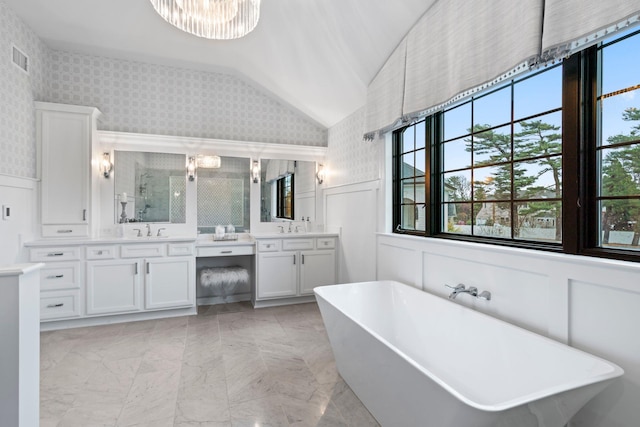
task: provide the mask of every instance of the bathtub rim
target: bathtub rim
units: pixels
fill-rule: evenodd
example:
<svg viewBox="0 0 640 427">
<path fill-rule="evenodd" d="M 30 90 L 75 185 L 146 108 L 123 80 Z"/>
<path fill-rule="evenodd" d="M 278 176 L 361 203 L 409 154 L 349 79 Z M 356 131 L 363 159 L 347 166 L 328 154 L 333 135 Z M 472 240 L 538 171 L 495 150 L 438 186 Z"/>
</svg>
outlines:
<svg viewBox="0 0 640 427">
<path fill-rule="evenodd" d="M 378 281 L 355 282 L 314 287 L 315 295 L 323 300 L 370 334 L 403 359 L 460 401 L 476 409 L 488 412 L 499 412 L 525 405 L 566 392 L 587 386 L 602 383 L 606 385 L 624 374 L 624 370 L 616 364 L 600 357 L 505 321 L 446 299 L 434 294 L 394 280 L 382 280 Z M 479 403 L 452 387 L 437 375 L 425 368 L 374 331 L 331 303 L 325 296 L 330 290 L 342 287 L 366 286 L 371 284 L 401 286 L 416 294 L 426 294 L 427 298 L 438 298 L 446 303 L 452 304 L 461 309 L 497 322 L 508 328 L 514 328 L 534 339 L 545 341 L 555 347 L 559 347 L 572 352 L 576 352 L 589 357 L 610 366 L 611 371 L 583 379 L 572 381 L 538 391 L 526 394 L 516 398 L 492 404 Z"/>
</svg>

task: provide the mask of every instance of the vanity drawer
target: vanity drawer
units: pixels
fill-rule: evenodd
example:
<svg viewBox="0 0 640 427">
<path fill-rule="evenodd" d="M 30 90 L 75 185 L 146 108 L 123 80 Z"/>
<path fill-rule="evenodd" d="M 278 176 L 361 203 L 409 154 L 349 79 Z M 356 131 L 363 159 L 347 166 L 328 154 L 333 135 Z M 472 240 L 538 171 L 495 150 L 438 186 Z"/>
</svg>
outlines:
<svg viewBox="0 0 640 427">
<path fill-rule="evenodd" d="M 283 240 L 283 250 L 308 250 L 314 248 L 314 244 L 313 239 L 309 238 L 310 239 L 304 238 L 293 238 L 291 239 L 287 239 Z"/>
<path fill-rule="evenodd" d="M 109 259 L 113 259 L 116 257 L 117 247 L 115 246 L 86 246 L 86 260 Z"/>
<path fill-rule="evenodd" d="M 254 254 L 254 249 L 253 245 L 247 246 L 233 246 L 211 247 L 197 247 L 197 256 L 200 257 L 233 256 L 246 255 L 250 255 Z"/>
<path fill-rule="evenodd" d="M 168 256 L 182 256 L 193 255 L 194 249 L 194 245 L 190 243 L 177 243 L 173 244 L 168 244 Z"/>
<path fill-rule="evenodd" d="M 40 290 L 43 291 L 59 290 L 64 289 L 75 289 L 80 288 L 80 262 L 72 262 L 70 263 L 50 263 L 40 270 Z"/>
<path fill-rule="evenodd" d="M 317 238 L 317 249 L 335 249 L 336 243 L 336 239 L 332 237 L 333 238 Z"/>
<path fill-rule="evenodd" d="M 61 318 L 76 317 L 80 316 L 80 308 L 79 304 L 80 300 L 79 295 L 79 291 L 65 292 L 45 292 L 41 294 L 40 301 L 40 318 L 42 321 L 47 320 L 52 320 Z"/>
<path fill-rule="evenodd" d="M 71 247 L 67 246 L 68 247 L 54 247 L 32 248 L 30 251 L 30 261 L 35 262 L 50 262 L 57 261 L 80 260 L 80 252 L 81 248 L 76 246 Z"/>
<path fill-rule="evenodd" d="M 42 237 L 87 237 L 89 234 L 89 229 L 88 225 L 84 224 L 77 225 L 42 225 Z"/>
<path fill-rule="evenodd" d="M 261 252 L 272 252 L 279 251 L 281 248 L 281 241 L 279 240 L 259 240 L 258 243 L 258 251 Z"/>
<path fill-rule="evenodd" d="M 121 246 L 121 257 L 124 258 L 158 257 L 165 255 L 165 244 L 126 244 Z"/>
</svg>

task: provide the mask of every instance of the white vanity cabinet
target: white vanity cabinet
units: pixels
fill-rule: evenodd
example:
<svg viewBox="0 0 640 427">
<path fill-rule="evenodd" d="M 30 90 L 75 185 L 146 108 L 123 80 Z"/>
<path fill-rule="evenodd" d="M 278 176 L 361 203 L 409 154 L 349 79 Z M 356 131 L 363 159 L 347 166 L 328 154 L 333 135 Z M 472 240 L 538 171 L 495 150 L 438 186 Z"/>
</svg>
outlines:
<svg viewBox="0 0 640 427">
<path fill-rule="evenodd" d="M 40 193 L 41 233 L 43 237 L 71 237 L 90 236 L 91 230 L 93 210 L 91 196 L 92 186 L 97 186 L 97 164 L 93 160 L 97 117 L 101 114 L 96 108 L 52 103 L 36 102 L 38 162 L 38 170 L 41 181 Z"/>
<path fill-rule="evenodd" d="M 120 246 L 119 259 L 107 261 L 87 261 L 87 315 L 113 314 L 137 311 L 185 307 L 194 305 L 194 278 L 195 264 L 193 256 L 172 256 L 173 253 L 193 253 L 193 244 L 126 244 Z"/>
<path fill-rule="evenodd" d="M 75 318 L 81 316 L 81 293 L 82 279 L 81 246 L 55 246 L 51 247 L 31 248 L 30 258 L 31 262 L 44 262 L 45 266 L 40 271 L 40 320 L 45 321 L 66 318 Z"/>
<path fill-rule="evenodd" d="M 40 271 L 41 281 L 40 303 L 41 321 L 77 321 L 99 322 L 98 317 L 125 315 L 141 318 L 164 317 L 159 314 L 151 314 L 163 310 L 185 310 L 195 312 L 195 266 L 194 245 L 193 241 L 152 242 L 127 242 L 113 240 L 93 243 L 46 246 L 41 243 L 30 246 L 30 260 L 45 263 L 45 267 Z"/>
<path fill-rule="evenodd" d="M 86 291 L 87 303 L 86 311 L 87 315 L 97 315 L 123 313 L 141 310 L 141 268 L 139 260 L 112 260 L 108 261 L 87 261 L 87 270 Z"/>
<path fill-rule="evenodd" d="M 290 237 L 261 239 L 257 237 L 257 270 L 256 301 L 288 298 L 313 297 L 313 288 L 322 285 L 335 284 L 337 279 L 336 270 L 336 248 L 337 236 Z M 258 302 L 257 306 L 263 305 Z"/>
</svg>

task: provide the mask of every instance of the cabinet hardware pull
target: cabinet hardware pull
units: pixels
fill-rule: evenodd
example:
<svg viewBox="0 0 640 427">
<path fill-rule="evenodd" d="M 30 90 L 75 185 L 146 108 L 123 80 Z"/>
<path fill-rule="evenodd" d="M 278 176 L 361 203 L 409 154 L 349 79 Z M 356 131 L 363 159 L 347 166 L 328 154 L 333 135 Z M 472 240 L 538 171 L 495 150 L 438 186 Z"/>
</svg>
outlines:
<svg viewBox="0 0 640 427">
<path fill-rule="evenodd" d="M 55 304 L 51 304 L 47 305 L 47 308 L 52 308 L 61 307 L 65 304 L 63 303 L 59 303 Z"/>
<path fill-rule="evenodd" d="M 135 275 L 138 275 L 138 264 L 136 261 L 135 266 Z"/>
<path fill-rule="evenodd" d="M 83 221 L 86 221 L 86 217 L 87 209 L 83 209 Z"/>
<path fill-rule="evenodd" d="M 70 229 L 64 229 L 62 230 L 57 230 L 57 233 L 71 233 L 74 231 Z"/>
<path fill-rule="evenodd" d="M 230 250 L 226 251 L 221 251 L 221 254 L 230 254 L 233 252 Z"/>
<path fill-rule="evenodd" d="M 302 263 L 303 265 L 304 263 L 304 259 L 305 259 L 304 255 L 301 255 L 302 261 L 301 259 Z"/>
<path fill-rule="evenodd" d="M 48 253 L 47 256 L 62 256 L 65 254 L 63 253 Z"/>
<path fill-rule="evenodd" d="M 102 249 L 101 251 L 100 249 L 98 252 L 97 250 L 97 255 L 102 255 L 103 253 Z"/>
<path fill-rule="evenodd" d="M 296 256 L 294 253 L 293 258 L 293 263 L 295 266 L 296 262 Z"/>
<path fill-rule="evenodd" d="M 57 279 L 62 278 L 65 276 L 62 274 L 60 275 L 51 275 L 46 278 L 50 279 Z"/>
<path fill-rule="evenodd" d="M 150 274 L 150 265 L 148 261 L 146 264 L 146 273 L 149 274 Z"/>
</svg>

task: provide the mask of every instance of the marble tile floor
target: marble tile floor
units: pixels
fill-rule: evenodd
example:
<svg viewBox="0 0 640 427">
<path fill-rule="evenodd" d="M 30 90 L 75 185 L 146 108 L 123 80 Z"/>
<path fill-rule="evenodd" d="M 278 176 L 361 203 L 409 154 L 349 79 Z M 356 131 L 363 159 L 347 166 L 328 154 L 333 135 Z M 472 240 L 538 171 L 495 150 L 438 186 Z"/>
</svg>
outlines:
<svg viewBox="0 0 640 427">
<path fill-rule="evenodd" d="M 152 427 L 179 426 L 183 427 L 378 426 L 374 419 L 337 373 L 333 356 L 319 311 L 315 303 L 254 310 L 248 303 L 199 307 L 197 316 L 183 317 L 45 332 L 41 333 L 41 427 L 145 426 Z"/>
</svg>

